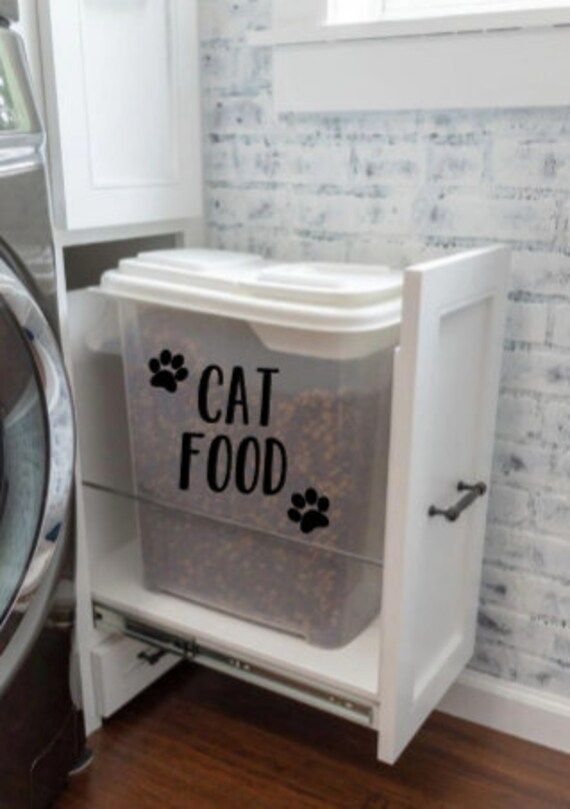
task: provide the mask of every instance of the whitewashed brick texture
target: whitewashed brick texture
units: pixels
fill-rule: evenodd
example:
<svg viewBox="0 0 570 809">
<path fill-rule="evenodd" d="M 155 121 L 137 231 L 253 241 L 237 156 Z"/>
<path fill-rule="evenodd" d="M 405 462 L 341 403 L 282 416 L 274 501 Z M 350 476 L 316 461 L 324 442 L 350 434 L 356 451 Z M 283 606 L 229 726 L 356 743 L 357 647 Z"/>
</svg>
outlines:
<svg viewBox="0 0 570 809">
<path fill-rule="evenodd" d="M 207 221 L 212 246 L 257 251 L 279 258 L 360 261 L 401 266 L 450 251 L 500 240 L 512 246 L 514 257 L 485 559 L 477 646 L 473 668 L 570 698 L 570 247 L 567 240 L 570 215 L 570 109 L 293 115 L 276 116 L 272 104 L 271 49 L 249 46 L 247 32 L 271 25 L 271 0 L 200 0 L 201 14 Z"/>
</svg>

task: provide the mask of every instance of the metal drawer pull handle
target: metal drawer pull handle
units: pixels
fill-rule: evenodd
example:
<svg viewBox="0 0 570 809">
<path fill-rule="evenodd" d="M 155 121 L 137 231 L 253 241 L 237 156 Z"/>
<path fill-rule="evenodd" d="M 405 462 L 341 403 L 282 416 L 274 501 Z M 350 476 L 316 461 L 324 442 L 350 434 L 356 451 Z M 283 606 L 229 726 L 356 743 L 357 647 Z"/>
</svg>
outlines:
<svg viewBox="0 0 570 809">
<path fill-rule="evenodd" d="M 457 490 L 461 492 L 466 491 L 467 493 L 454 505 L 446 509 L 441 509 L 433 505 L 429 509 L 428 514 L 430 517 L 437 516 L 443 516 L 447 520 L 451 522 L 455 522 L 463 512 L 479 498 L 486 494 L 487 490 L 486 484 L 482 482 L 474 484 L 470 484 L 460 481 L 457 486 Z"/>
</svg>

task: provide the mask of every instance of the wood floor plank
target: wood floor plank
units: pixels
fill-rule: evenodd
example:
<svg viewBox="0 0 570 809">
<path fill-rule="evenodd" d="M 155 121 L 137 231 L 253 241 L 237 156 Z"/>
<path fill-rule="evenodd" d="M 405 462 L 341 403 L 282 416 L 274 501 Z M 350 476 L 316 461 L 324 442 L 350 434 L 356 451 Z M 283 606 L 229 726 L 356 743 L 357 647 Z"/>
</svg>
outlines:
<svg viewBox="0 0 570 809">
<path fill-rule="evenodd" d="M 376 736 L 371 731 L 224 676 L 183 663 L 110 720 L 95 738 L 96 760 L 88 771 L 74 779 L 56 809 L 247 809 L 415 809 L 422 806 L 431 809 L 570 809 L 570 757 L 439 713 L 434 713 L 395 767 L 380 765 L 375 758 Z"/>
</svg>

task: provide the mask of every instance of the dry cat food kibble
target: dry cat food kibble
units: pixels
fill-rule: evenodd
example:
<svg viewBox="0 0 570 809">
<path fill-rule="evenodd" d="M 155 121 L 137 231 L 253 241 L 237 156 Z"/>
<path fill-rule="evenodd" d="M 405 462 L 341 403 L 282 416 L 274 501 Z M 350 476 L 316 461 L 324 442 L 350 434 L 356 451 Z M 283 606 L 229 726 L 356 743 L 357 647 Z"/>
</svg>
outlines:
<svg viewBox="0 0 570 809">
<path fill-rule="evenodd" d="M 295 332 L 295 345 L 286 334 L 246 320 L 139 302 L 121 301 L 121 324 L 133 462 L 146 584 L 306 638 L 311 643 L 331 648 L 346 644 L 363 629 L 380 609 L 381 576 L 393 347 L 356 336 L 356 350 L 340 361 L 335 354 L 345 347 L 323 343 L 318 332 Z"/>
<path fill-rule="evenodd" d="M 271 401 L 263 401 L 269 373 L 259 372 L 257 362 L 237 374 L 224 358 L 231 357 L 230 345 L 256 341 L 246 325 L 237 322 L 217 335 L 217 348 L 207 341 L 183 337 L 184 316 L 149 307 L 125 349 L 138 357 L 126 365 L 131 414 L 133 450 L 138 493 L 148 501 L 139 506 L 147 585 L 199 600 L 307 637 L 318 645 L 335 646 L 345 642 L 370 621 L 380 606 L 379 570 L 381 514 L 362 506 L 370 499 L 372 486 L 384 475 L 385 457 L 379 462 L 373 450 L 382 426 L 377 413 L 388 409 L 389 384 L 382 390 L 357 391 L 338 387 L 338 369 L 335 363 L 282 356 L 272 374 Z M 149 381 L 146 359 L 174 333 L 180 334 L 175 346 L 188 372 L 173 395 Z M 300 364 L 313 366 L 309 377 L 330 385 L 294 390 Z M 389 357 L 374 354 L 363 362 L 362 374 L 379 373 Z M 193 317 L 195 330 L 211 328 L 212 318 Z M 359 606 L 352 611 L 345 610 L 351 599 Z M 256 361 L 264 348 L 256 344 Z"/>
</svg>

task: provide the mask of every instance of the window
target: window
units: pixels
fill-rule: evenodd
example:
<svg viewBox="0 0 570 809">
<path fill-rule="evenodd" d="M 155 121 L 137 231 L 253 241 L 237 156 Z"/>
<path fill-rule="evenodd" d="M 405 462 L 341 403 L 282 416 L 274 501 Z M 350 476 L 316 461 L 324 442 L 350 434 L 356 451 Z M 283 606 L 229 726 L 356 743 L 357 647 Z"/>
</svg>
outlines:
<svg viewBox="0 0 570 809">
<path fill-rule="evenodd" d="M 375 36 L 382 37 L 461 32 L 461 31 L 548 27 L 570 24 L 570 0 L 273 0 L 274 14 L 274 30 L 282 33 L 275 40 L 285 42 L 283 28 L 288 29 L 289 37 L 301 41 Z"/>
<path fill-rule="evenodd" d="M 386 9 L 386 0 L 330 0 L 328 11 L 328 22 L 332 24 L 339 24 L 378 20 L 381 19 Z"/>
<path fill-rule="evenodd" d="M 558 9 L 569 9 L 570 3 L 566 0 L 554 0 L 554 2 L 542 2 L 538 0 L 328 0 L 327 19 L 328 24 L 346 24 L 366 22 L 380 22 L 384 20 L 411 19 L 462 15 L 489 14 L 500 12 L 535 11 Z"/>
</svg>

